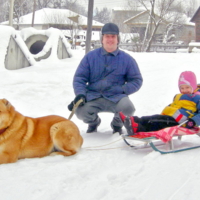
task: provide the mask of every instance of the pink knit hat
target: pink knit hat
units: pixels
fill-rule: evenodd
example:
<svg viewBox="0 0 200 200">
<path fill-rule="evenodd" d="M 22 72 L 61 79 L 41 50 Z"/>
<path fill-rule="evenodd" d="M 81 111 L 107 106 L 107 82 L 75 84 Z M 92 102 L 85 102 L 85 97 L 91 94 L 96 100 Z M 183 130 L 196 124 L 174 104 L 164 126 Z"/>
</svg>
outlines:
<svg viewBox="0 0 200 200">
<path fill-rule="evenodd" d="M 186 71 L 181 73 L 179 78 L 178 83 L 179 89 L 181 85 L 188 85 L 192 87 L 192 91 L 193 93 L 196 88 L 197 88 L 197 84 L 196 75 L 191 71 Z"/>
</svg>

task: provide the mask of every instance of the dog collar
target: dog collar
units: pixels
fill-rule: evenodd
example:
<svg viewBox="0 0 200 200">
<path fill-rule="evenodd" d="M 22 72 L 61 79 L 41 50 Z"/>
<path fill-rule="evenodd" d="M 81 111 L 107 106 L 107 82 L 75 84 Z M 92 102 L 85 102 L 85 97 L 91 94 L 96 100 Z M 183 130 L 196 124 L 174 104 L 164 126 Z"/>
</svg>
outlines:
<svg viewBox="0 0 200 200">
<path fill-rule="evenodd" d="M 5 132 L 7 128 L 3 128 L 5 129 L 0 129 L 0 134 L 1 134 Z"/>
</svg>

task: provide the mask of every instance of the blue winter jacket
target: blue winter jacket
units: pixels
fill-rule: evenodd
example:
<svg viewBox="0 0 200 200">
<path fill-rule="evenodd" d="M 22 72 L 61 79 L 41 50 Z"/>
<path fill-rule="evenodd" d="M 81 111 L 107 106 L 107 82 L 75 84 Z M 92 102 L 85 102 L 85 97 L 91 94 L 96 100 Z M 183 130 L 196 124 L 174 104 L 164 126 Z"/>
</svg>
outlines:
<svg viewBox="0 0 200 200">
<path fill-rule="evenodd" d="M 86 95 L 86 100 L 89 101 L 102 97 L 116 103 L 121 99 L 139 90 L 142 84 L 143 80 L 140 71 L 136 62 L 130 55 L 118 49 L 112 53 L 107 53 L 102 47 L 89 52 L 89 53 L 84 56 L 79 65 L 74 76 L 73 84 L 75 95 L 82 94 Z"/>
</svg>

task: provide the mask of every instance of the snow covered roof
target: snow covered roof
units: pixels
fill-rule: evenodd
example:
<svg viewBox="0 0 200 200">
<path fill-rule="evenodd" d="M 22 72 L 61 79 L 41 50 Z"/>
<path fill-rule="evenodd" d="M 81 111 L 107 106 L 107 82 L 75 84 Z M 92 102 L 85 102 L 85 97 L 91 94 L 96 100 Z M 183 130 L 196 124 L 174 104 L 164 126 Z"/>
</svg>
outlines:
<svg viewBox="0 0 200 200">
<path fill-rule="evenodd" d="M 67 9 L 58 9 L 44 8 L 40 10 L 35 11 L 34 24 L 72 24 L 73 22 L 77 23 L 77 18 L 78 20 L 78 24 L 83 26 L 87 26 L 87 17 L 84 16 L 74 12 Z M 19 24 L 31 24 L 32 22 L 32 13 L 30 13 L 26 15 L 20 17 L 19 22 Z M 101 27 L 105 24 L 93 20 L 93 27 Z M 7 22 L 3 22 L 2 24 L 8 24 L 8 20 Z M 14 20 L 13 24 L 16 24 L 16 21 Z"/>
<path fill-rule="evenodd" d="M 122 11 L 131 10 L 125 7 L 113 7 L 112 10 L 117 11 Z"/>
<path fill-rule="evenodd" d="M 195 22 L 194 24 L 191 20 L 191 18 L 187 18 L 185 24 L 186 25 L 191 26 L 195 26 Z"/>
<path fill-rule="evenodd" d="M 134 16 L 133 16 L 128 19 L 123 22 L 126 23 L 127 23 L 136 18 L 142 15 L 147 12 L 149 12 L 147 10 L 145 11 L 143 11 L 139 13 Z"/>
<path fill-rule="evenodd" d="M 138 7 L 134 10 L 135 9 L 130 9 L 130 7 L 115 7 L 111 9 L 114 11 L 133 11 L 131 12 L 135 11 L 139 12 L 140 11 L 141 12 L 146 10 L 146 9 L 142 7 Z"/>
<path fill-rule="evenodd" d="M 131 22 L 133 20 L 139 17 L 148 13 L 149 11 L 147 10 L 145 11 L 143 11 L 139 13 L 136 15 L 135 15 L 128 19 L 123 22 L 126 24 L 127 24 Z M 185 23 L 183 24 L 190 26 L 194 26 L 194 23 L 190 22 L 190 20 L 187 16 L 183 14 L 180 19 L 181 20 Z M 173 16 L 171 12 L 170 15 L 166 15 L 165 17 L 165 21 L 166 23 L 172 21 L 173 19 L 176 15 L 175 13 Z M 146 23 L 148 22 L 144 19 L 142 19 L 146 21 L 142 21 L 139 23 Z M 158 16 L 160 15 L 156 14 L 154 14 Z"/>
</svg>

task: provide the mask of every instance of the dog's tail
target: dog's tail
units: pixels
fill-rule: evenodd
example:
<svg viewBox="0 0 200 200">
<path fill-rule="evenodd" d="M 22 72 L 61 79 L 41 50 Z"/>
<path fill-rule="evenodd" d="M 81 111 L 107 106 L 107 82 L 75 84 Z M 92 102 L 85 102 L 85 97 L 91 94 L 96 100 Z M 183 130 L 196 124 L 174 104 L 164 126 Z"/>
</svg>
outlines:
<svg viewBox="0 0 200 200">
<path fill-rule="evenodd" d="M 64 120 L 66 121 L 62 121 L 55 124 L 51 127 L 50 132 L 51 137 L 56 150 L 57 151 L 53 154 L 61 154 L 66 156 L 73 155 L 77 153 L 81 147 L 83 143 L 83 139 L 81 135 L 80 134 L 78 127 L 72 122 L 68 120 Z"/>
</svg>

